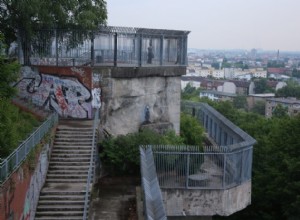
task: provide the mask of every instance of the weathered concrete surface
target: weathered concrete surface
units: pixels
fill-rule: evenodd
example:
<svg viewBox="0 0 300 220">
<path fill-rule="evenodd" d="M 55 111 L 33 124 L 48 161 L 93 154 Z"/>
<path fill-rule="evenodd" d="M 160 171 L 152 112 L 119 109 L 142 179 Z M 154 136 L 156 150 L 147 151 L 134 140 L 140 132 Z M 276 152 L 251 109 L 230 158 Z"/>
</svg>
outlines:
<svg viewBox="0 0 300 220">
<path fill-rule="evenodd" d="M 247 182 L 231 189 L 225 190 L 188 190 L 162 189 L 162 193 L 164 201 L 165 208 L 168 216 L 211 216 L 215 215 L 228 216 L 234 213 L 243 209 L 251 204 L 251 182 Z"/>
<path fill-rule="evenodd" d="M 104 129 L 114 135 L 126 134 L 139 131 L 140 126 L 145 120 L 145 111 L 147 106 L 149 106 L 150 116 L 150 123 L 156 123 L 167 122 L 172 124 L 175 132 L 179 133 L 180 121 L 180 77 L 155 77 L 129 78 L 109 78 L 103 79 L 104 84 L 101 86 L 103 99 L 101 110 L 101 122 Z"/>
<path fill-rule="evenodd" d="M 89 220 L 137 220 L 136 201 L 136 186 L 140 184 L 140 178 L 116 177 L 107 177 L 101 179 L 97 185 L 95 186 L 92 201 L 90 206 L 89 215 Z"/>
</svg>

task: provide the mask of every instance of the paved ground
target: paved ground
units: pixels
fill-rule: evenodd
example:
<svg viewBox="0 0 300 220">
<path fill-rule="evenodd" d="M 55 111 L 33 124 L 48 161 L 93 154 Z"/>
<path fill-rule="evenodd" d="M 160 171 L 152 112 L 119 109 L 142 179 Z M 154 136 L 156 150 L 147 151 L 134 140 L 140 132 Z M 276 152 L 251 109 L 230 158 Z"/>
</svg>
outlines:
<svg viewBox="0 0 300 220">
<path fill-rule="evenodd" d="M 89 219 L 92 220 L 137 220 L 136 209 L 136 198 L 135 200 L 136 192 L 136 186 L 140 185 L 140 178 L 124 177 L 114 177 L 116 178 L 108 177 L 103 177 L 99 182 L 95 188 L 98 188 L 93 193 L 92 197 L 93 197 L 90 209 Z"/>
</svg>

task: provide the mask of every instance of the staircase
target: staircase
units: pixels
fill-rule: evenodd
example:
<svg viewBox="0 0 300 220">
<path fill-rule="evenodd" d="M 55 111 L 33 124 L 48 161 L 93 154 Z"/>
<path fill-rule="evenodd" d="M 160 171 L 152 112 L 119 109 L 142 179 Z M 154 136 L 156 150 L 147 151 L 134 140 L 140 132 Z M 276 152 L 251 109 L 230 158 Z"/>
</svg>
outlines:
<svg viewBox="0 0 300 220">
<path fill-rule="evenodd" d="M 92 149 L 92 140 L 93 130 L 92 121 L 72 121 L 66 120 L 60 122 L 57 129 L 47 175 L 45 183 L 41 191 L 35 216 L 35 220 L 66 219 L 72 220 L 79 219 L 83 219 L 85 196 L 85 192 Z"/>
</svg>

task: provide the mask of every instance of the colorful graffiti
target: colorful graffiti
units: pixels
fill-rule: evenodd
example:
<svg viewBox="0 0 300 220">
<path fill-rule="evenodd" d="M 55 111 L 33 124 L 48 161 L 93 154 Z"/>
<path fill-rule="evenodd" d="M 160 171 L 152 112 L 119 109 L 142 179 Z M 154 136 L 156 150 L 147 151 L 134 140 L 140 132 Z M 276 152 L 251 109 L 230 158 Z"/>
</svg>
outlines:
<svg viewBox="0 0 300 220">
<path fill-rule="evenodd" d="M 77 68 L 69 68 L 69 72 L 74 74 L 62 75 L 46 74 L 33 67 L 22 67 L 22 78 L 14 85 L 18 88 L 20 96 L 31 99 L 30 100 L 34 103 L 47 109 L 56 111 L 61 117 L 80 118 L 91 118 L 92 113 L 92 95 L 87 85 L 78 80 L 82 78 L 82 81 L 87 81 L 87 77 L 91 79 L 91 76 L 85 77 L 85 70 Z"/>
</svg>

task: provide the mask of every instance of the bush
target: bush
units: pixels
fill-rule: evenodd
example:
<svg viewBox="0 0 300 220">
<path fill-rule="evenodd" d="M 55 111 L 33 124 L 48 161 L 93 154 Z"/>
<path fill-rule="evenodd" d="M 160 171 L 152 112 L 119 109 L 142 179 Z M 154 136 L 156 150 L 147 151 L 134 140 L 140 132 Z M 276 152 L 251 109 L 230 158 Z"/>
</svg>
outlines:
<svg viewBox="0 0 300 220">
<path fill-rule="evenodd" d="M 31 115 L 29 113 L 21 112 L 18 107 L 14 106 L 8 99 L 0 99 L 0 158 L 6 158 L 13 150 L 19 146 L 20 142 L 26 138 L 31 131 L 32 133 L 33 128 L 40 123 Z"/>
<path fill-rule="evenodd" d="M 182 138 L 176 135 L 174 131 L 168 131 L 165 135 L 161 135 L 151 130 L 147 130 L 145 129 L 138 133 L 134 133 L 125 135 L 121 135 L 117 137 L 112 137 L 101 142 L 102 151 L 100 155 L 102 161 L 108 170 L 107 171 L 112 175 L 138 175 L 140 171 L 140 159 L 139 146 L 142 145 L 172 145 L 170 144 L 179 145 L 183 144 Z"/>
</svg>

